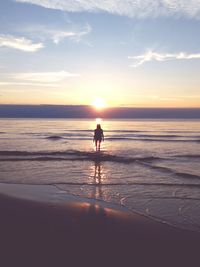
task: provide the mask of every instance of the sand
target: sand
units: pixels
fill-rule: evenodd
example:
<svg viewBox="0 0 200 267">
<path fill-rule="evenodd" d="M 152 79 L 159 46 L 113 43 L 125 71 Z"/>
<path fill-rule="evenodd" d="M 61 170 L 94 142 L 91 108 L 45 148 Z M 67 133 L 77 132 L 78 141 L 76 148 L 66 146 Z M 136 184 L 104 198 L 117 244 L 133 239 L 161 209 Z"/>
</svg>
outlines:
<svg viewBox="0 0 200 267">
<path fill-rule="evenodd" d="M 193 232 L 174 228 L 165 224 L 159 223 L 136 214 L 122 211 L 108 206 L 81 200 L 80 198 L 74 198 L 69 201 L 57 203 L 28 200 L 2 194 L 0 196 L 0 251 L 1 255 L 0 260 L 0 266 L 4 267 L 9 266 L 44 267 L 54 266 L 56 267 L 67 266 L 71 267 L 76 266 L 135 266 L 139 267 L 146 266 L 192 266 L 200 266 L 200 234 Z"/>
</svg>

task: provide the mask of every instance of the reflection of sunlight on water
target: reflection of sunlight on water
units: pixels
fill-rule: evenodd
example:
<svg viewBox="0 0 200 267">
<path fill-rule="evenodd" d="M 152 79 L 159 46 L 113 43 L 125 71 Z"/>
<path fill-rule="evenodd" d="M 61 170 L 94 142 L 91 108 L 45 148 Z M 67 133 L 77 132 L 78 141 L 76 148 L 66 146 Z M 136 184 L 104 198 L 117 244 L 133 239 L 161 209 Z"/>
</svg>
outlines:
<svg viewBox="0 0 200 267">
<path fill-rule="evenodd" d="M 101 184 L 102 182 L 103 174 L 102 170 L 102 166 L 100 162 L 96 161 L 95 163 L 94 170 L 94 180 L 95 184 Z"/>
<path fill-rule="evenodd" d="M 93 177 L 93 181 L 94 187 L 93 191 L 91 193 L 90 197 L 92 198 L 96 198 L 101 199 L 103 194 L 102 189 L 102 184 L 105 183 L 106 179 L 107 179 L 106 174 L 101 162 L 97 160 L 95 160 L 93 165 L 92 165 L 90 169 L 91 169 L 91 173 L 90 177 Z"/>
<path fill-rule="evenodd" d="M 95 129 L 97 124 L 102 124 L 103 119 L 101 118 L 96 118 L 96 119 L 91 121 L 90 124 L 91 122 L 91 127 L 90 125 L 91 129 Z M 103 127 L 102 126 L 102 128 L 103 128 Z"/>
<path fill-rule="evenodd" d="M 96 124 L 101 124 L 102 123 L 102 119 L 100 118 L 96 118 Z"/>
<path fill-rule="evenodd" d="M 95 204 L 87 202 L 72 202 L 70 205 L 73 209 L 74 214 L 75 213 L 77 212 L 78 214 L 80 213 L 81 215 L 84 214 L 90 217 L 90 221 L 92 217 L 90 216 L 95 216 L 95 219 L 97 214 L 97 216 L 100 215 L 105 217 L 110 216 L 120 216 L 120 217 L 124 216 L 124 219 L 126 215 L 117 210 L 110 208 L 100 206 L 102 205 L 96 204 Z M 69 207 L 69 203 L 67 203 L 67 204 Z"/>
</svg>

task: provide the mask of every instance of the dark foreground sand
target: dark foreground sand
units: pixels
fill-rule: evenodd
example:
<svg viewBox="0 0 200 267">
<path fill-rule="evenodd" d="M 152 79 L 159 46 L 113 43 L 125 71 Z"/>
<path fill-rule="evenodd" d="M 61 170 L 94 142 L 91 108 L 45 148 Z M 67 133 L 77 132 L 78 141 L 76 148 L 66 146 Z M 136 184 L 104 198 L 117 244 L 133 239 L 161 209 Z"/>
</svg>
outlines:
<svg viewBox="0 0 200 267">
<path fill-rule="evenodd" d="M 0 195 L 0 266 L 4 267 L 8 266 L 31 267 L 67 266 L 71 267 L 76 266 L 135 266 L 139 267 L 144 266 L 187 266 L 189 267 L 200 266 L 200 234 L 192 232 L 181 230 L 162 224 L 154 222 L 136 214 L 131 214 L 108 208 L 104 208 L 98 205 L 82 202 L 71 202 L 61 205 L 46 204 L 13 198 L 2 195 Z"/>
</svg>

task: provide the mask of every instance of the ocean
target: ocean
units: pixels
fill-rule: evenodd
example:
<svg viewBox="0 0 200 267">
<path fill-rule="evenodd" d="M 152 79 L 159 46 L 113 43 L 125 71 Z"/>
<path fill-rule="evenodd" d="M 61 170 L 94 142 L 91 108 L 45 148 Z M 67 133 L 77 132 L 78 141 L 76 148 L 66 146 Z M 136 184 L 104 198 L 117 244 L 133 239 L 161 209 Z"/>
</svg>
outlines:
<svg viewBox="0 0 200 267">
<path fill-rule="evenodd" d="M 130 210 L 162 222 L 182 228 L 200 232 L 200 120 L 135 120 L 106 120 L 66 119 L 0 119 L 0 183 L 12 184 L 53 185 L 63 193 L 100 200 L 124 206 Z M 93 140 L 93 131 L 99 121 L 104 131 L 105 140 L 102 144 L 102 152 L 95 152 Z"/>
</svg>

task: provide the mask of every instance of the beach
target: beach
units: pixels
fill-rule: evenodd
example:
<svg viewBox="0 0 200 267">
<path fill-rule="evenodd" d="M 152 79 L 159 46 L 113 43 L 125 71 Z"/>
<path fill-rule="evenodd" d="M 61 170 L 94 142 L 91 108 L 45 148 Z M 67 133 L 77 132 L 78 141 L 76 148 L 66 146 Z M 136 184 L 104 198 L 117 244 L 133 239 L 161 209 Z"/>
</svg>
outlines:
<svg viewBox="0 0 200 267">
<path fill-rule="evenodd" d="M 200 0 L 87 0 L 0 0 L 0 267 L 200 267 L 200 72 Z"/>
<path fill-rule="evenodd" d="M 101 120 L 106 141 L 102 143 L 101 152 L 95 152 L 93 137 L 93 130 L 96 126 L 96 120 L 90 119 L 1 119 L 0 146 L 0 183 L 5 184 L 40 185 L 53 185 L 64 193 L 55 195 L 54 199 L 61 198 L 65 199 L 65 195 L 74 195 L 96 201 L 101 200 L 107 203 L 116 204 L 143 215 L 174 226 L 180 228 L 200 232 L 200 218 L 199 214 L 200 204 L 199 190 L 200 186 L 200 172 L 199 137 L 200 127 L 199 120 L 119 120 Z M 22 194 L 28 198 L 31 193 L 27 187 Z M 42 193 L 43 199 L 47 192 L 47 200 L 51 198 L 48 193 L 51 189 Z M 32 200 L 37 200 L 37 196 Z M 13 191 L 17 190 L 16 186 Z M 10 194 L 10 186 L 8 192 Z"/>
<path fill-rule="evenodd" d="M 200 266 L 200 258 L 199 249 L 200 245 L 199 188 L 200 155 L 198 154 L 199 138 L 199 121 L 129 120 L 108 120 L 102 122 L 105 138 L 101 152 L 95 152 L 92 141 L 93 128 L 95 120 L 53 120 L 25 119 L 13 120 L 1 119 L 0 147 L 0 243 L 1 249 L 0 266 L 34 267 L 91 266 L 134 266 L 138 267 L 149 266 L 169 267 Z"/>
<path fill-rule="evenodd" d="M 132 212 L 124 211 L 117 207 L 104 204 L 87 201 L 78 197 L 69 198 L 69 200 L 54 203 L 41 200 L 35 201 L 21 197 L 13 196 L 12 192 L 9 196 L 7 189 L 3 195 L 1 188 L 0 203 L 1 216 L 0 225 L 0 241 L 1 251 L 0 266 L 6 266 L 98 266 L 199 266 L 200 262 L 199 248 L 200 242 L 200 234 L 195 232 L 183 230 L 162 223 L 156 222 Z M 33 186 L 33 196 L 36 191 Z M 22 195 L 24 189 L 22 185 Z M 19 187 L 17 192 L 20 193 Z"/>
</svg>

